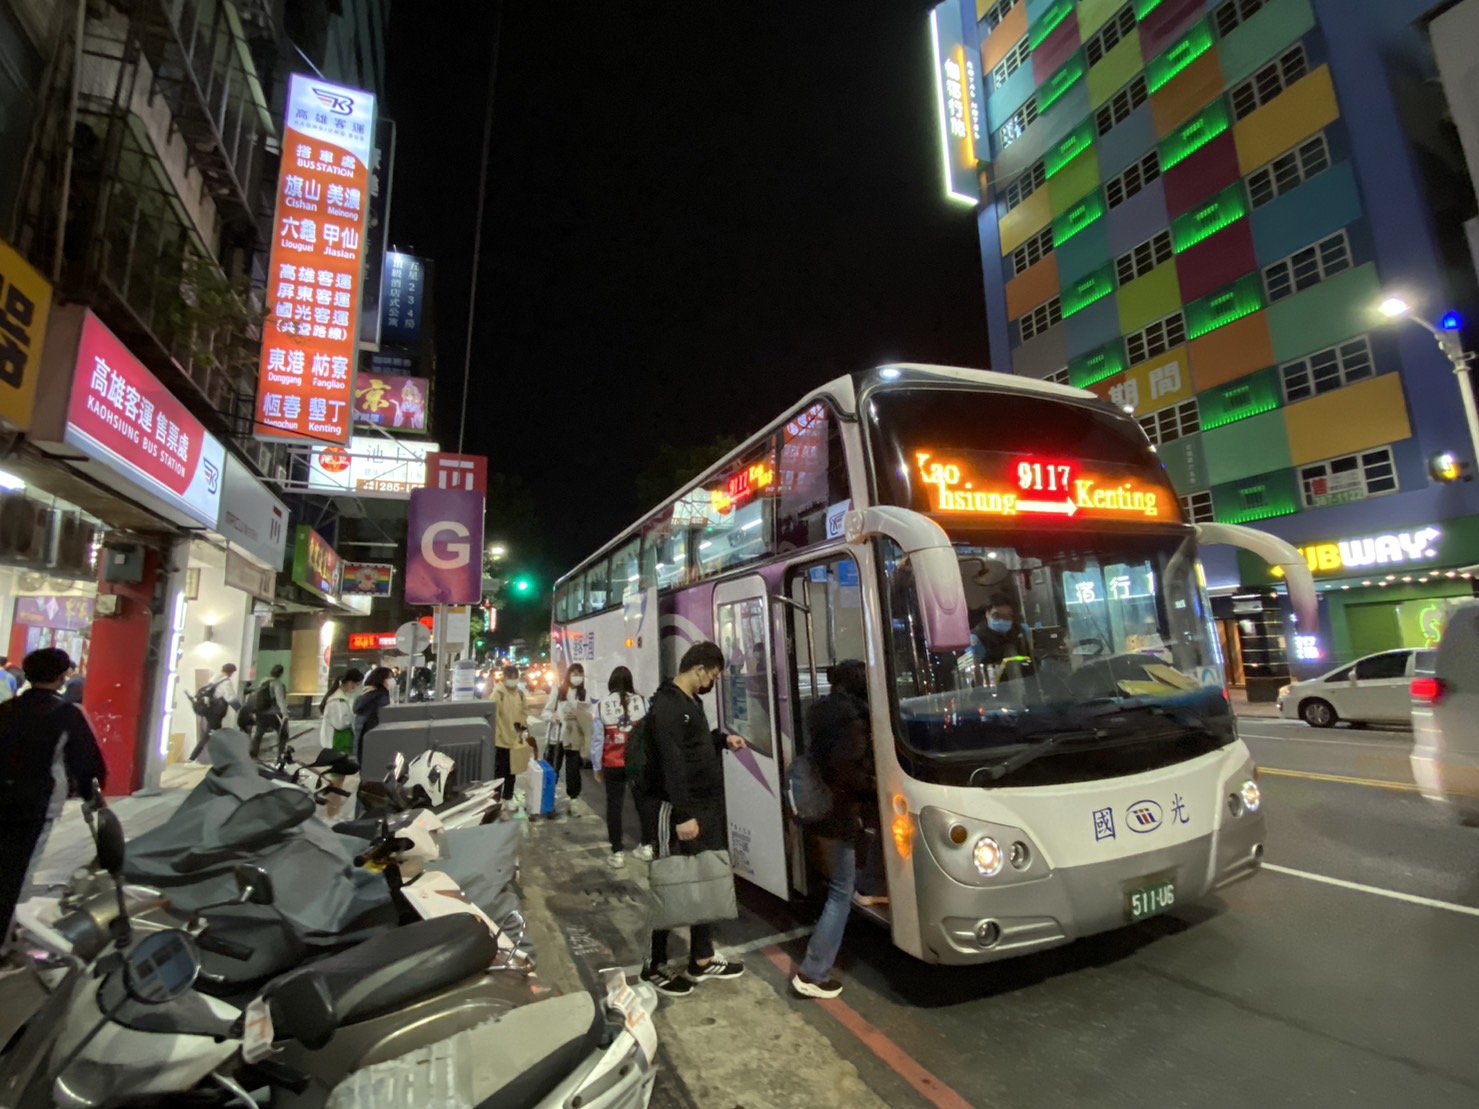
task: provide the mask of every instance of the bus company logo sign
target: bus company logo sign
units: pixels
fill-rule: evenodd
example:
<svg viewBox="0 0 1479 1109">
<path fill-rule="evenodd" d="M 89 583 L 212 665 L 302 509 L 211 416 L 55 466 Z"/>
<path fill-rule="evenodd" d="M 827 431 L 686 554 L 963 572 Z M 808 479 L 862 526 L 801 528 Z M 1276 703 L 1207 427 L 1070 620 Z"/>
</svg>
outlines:
<svg viewBox="0 0 1479 1109">
<path fill-rule="evenodd" d="M 1152 800 L 1141 800 L 1130 805 L 1125 812 L 1125 823 L 1132 832 L 1144 834 L 1156 831 L 1163 825 L 1163 810 L 1160 804 Z"/>
</svg>

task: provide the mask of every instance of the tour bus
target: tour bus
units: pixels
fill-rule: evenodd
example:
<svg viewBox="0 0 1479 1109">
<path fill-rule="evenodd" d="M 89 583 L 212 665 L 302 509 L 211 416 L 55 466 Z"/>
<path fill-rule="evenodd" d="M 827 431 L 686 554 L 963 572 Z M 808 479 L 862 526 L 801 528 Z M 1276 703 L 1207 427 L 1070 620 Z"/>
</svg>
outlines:
<svg viewBox="0 0 1479 1109">
<path fill-rule="evenodd" d="M 735 873 L 781 898 L 817 891 L 803 827 L 790 817 L 784 794 L 787 766 L 806 745 L 807 707 L 828 692 L 827 668 L 846 659 L 866 662 L 878 815 L 871 859 L 859 861 L 886 883 L 887 903 L 859 909 L 888 926 L 896 946 L 930 963 L 975 963 L 1036 951 L 1161 913 L 1257 872 L 1266 834 L 1254 761 L 1236 731 L 1197 555 L 1197 540 L 1245 545 L 1282 567 L 1294 607 L 1312 613 L 1314 589 L 1297 550 L 1266 533 L 1225 525 L 1190 526 L 1149 441 L 1133 416 L 1084 390 L 985 371 L 895 364 L 828 382 L 557 582 L 551 654 L 560 672 L 580 661 L 594 696 L 602 695 L 613 667 L 627 665 L 644 695 L 673 675 L 688 644 L 714 640 L 728 663 L 706 705 L 710 720 L 750 741 L 747 750 L 724 752 L 729 838 Z M 990 632 L 987 614 L 1011 621 L 1009 637 Z"/>
</svg>

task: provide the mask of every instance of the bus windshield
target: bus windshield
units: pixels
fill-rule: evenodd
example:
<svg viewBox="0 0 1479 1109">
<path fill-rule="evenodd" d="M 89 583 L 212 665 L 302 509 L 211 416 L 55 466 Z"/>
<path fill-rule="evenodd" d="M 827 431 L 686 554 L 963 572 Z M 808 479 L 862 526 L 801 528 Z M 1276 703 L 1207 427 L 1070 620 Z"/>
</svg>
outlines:
<svg viewBox="0 0 1479 1109">
<path fill-rule="evenodd" d="M 1015 786 L 1118 776 L 1182 760 L 1233 742 L 1232 717 L 1225 697 L 1220 661 L 1196 567 L 1194 540 L 1188 528 L 1164 527 L 1142 532 L 1041 530 L 953 534 L 973 630 L 969 648 L 956 652 L 929 652 L 924 643 L 909 562 L 898 549 L 885 545 L 893 669 L 902 746 L 908 762 L 945 778 L 985 786 Z"/>
</svg>

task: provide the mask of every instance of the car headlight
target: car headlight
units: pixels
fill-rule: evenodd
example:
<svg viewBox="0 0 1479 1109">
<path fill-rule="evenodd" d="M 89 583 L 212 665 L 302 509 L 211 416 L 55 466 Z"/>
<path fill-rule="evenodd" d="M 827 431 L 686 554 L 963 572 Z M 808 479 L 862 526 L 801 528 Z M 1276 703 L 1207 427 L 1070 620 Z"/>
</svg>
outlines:
<svg viewBox="0 0 1479 1109">
<path fill-rule="evenodd" d="M 995 839 L 989 836 L 984 836 L 976 841 L 973 850 L 973 860 L 977 870 L 984 877 L 994 877 L 1002 871 L 1005 860 L 1001 847 Z"/>
<path fill-rule="evenodd" d="M 1240 787 L 1239 796 L 1247 812 L 1256 813 L 1261 808 L 1261 790 L 1256 781 L 1249 779 Z"/>
</svg>

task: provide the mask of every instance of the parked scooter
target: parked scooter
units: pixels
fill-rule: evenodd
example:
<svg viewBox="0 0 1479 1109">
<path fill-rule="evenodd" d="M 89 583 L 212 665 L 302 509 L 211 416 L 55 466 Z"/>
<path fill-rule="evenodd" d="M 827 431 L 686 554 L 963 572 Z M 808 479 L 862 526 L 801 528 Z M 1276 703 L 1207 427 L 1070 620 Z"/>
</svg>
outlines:
<svg viewBox="0 0 1479 1109">
<path fill-rule="evenodd" d="M 137 936 L 122 901 L 122 829 L 106 810 L 97 824 L 98 856 L 120 893 L 120 912 L 110 926 L 110 947 L 90 960 L 76 950 L 55 953 L 70 962 L 69 974 L 0 1065 L 0 1106 L 30 1109 L 57 1104 L 80 1108 L 131 1101 L 155 1104 L 178 1094 L 197 1102 L 256 1106 L 251 1092 L 268 1092 L 274 1106 L 460 1105 L 644 1109 L 652 1094 L 656 993 L 613 979 L 602 1008 L 586 993 L 536 1000 L 523 975 L 487 971 L 497 963 L 497 941 L 483 925 L 464 914 L 419 922 L 275 979 L 241 1009 L 195 990 L 201 964 L 196 939 L 184 928 Z M 242 898 L 259 903 L 273 899 L 270 885 L 245 868 L 237 873 Z"/>
<path fill-rule="evenodd" d="M 501 780 L 472 783 L 464 787 L 457 781 L 457 768 L 454 758 L 432 747 L 408 761 L 398 752 L 389 766 L 382 782 L 363 782 L 358 792 L 359 805 L 366 817 L 423 808 L 436 813 L 446 828 L 470 827 L 493 822 L 498 818 L 503 804 Z"/>
</svg>

